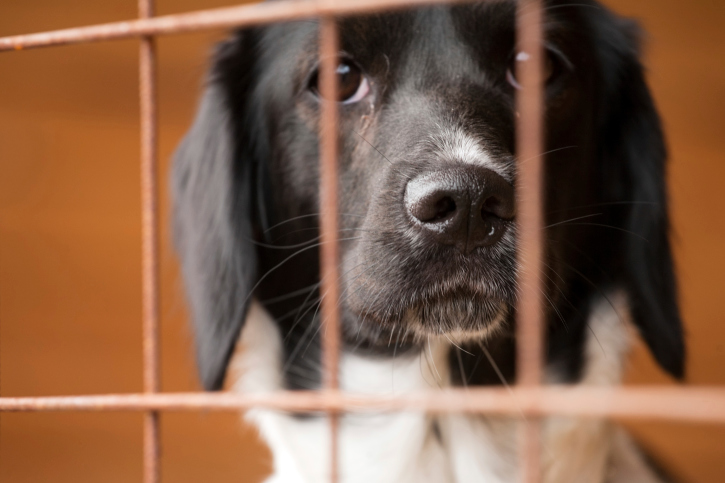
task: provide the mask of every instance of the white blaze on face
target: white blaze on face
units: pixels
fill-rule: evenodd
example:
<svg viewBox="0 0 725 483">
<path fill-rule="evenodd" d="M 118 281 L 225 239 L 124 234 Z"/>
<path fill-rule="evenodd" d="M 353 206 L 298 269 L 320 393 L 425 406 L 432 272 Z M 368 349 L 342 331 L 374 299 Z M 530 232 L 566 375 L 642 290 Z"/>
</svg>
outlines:
<svg viewBox="0 0 725 483">
<path fill-rule="evenodd" d="M 483 141 L 466 132 L 463 128 L 455 126 L 444 126 L 438 125 L 438 133 L 430 135 L 430 141 L 434 147 L 437 156 L 445 162 L 469 164 L 484 167 L 493 171 L 511 183 L 513 182 L 513 167 L 508 163 L 496 159 L 489 154 L 485 148 Z"/>
</svg>

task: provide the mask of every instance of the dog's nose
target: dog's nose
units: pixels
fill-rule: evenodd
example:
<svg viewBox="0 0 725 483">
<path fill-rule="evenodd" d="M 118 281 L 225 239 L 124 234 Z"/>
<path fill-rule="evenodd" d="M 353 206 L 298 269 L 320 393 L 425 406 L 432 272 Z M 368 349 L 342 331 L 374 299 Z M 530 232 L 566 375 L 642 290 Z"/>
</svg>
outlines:
<svg viewBox="0 0 725 483">
<path fill-rule="evenodd" d="M 507 227 L 506 221 L 512 220 L 515 215 L 514 188 L 505 179 L 491 170 L 480 166 L 459 166 L 446 167 L 420 175 L 409 181 L 406 187 L 404 201 L 406 210 L 415 224 L 419 226 L 438 243 L 455 246 L 467 254 L 480 247 L 492 246 L 500 240 Z"/>
</svg>

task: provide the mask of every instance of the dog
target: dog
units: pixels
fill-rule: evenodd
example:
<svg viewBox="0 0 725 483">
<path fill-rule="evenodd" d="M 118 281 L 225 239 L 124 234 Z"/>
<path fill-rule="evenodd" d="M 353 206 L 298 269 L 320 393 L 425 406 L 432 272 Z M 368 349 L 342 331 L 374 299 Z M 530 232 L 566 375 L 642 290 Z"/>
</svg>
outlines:
<svg viewBox="0 0 725 483">
<path fill-rule="evenodd" d="M 200 376 L 205 390 L 222 390 L 229 367 L 232 390 L 251 392 L 312 389 L 321 387 L 319 232 L 319 127 L 322 102 L 339 103 L 340 264 L 342 351 L 339 381 L 344 391 L 381 395 L 402 394 L 440 387 L 515 384 L 515 310 L 517 291 L 516 181 L 527 160 L 515 157 L 517 66 L 528 57 L 515 49 L 516 2 L 509 0 L 340 18 L 339 98 L 323 99 L 318 88 L 318 24 L 314 19 L 240 30 L 218 47 L 195 121 L 177 152 L 173 168 L 174 236 L 191 308 Z M 640 31 L 635 22 L 617 16 L 595 0 L 544 1 L 545 59 L 544 256 L 542 273 L 546 327 L 545 381 L 551 384 L 615 385 L 620 382 L 633 327 L 644 340 L 658 364 L 675 378 L 683 378 L 685 351 L 669 237 L 665 140 L 640 59 Z M 342 482 L 519 482 L 515 420 L 485 416 L 409 412 L 343 416 L 340 423 L 340 477 Z M 542 435 L 543 479 L 547 482 L 668 482 L 622 429 L 609 421 L 547 418 Z M 324 417 L 255 409 L 246 414 L 259 428 L 274 455 L 273 483 L 321 482 L 329 479 L 329 421 Z"/>
</svg>

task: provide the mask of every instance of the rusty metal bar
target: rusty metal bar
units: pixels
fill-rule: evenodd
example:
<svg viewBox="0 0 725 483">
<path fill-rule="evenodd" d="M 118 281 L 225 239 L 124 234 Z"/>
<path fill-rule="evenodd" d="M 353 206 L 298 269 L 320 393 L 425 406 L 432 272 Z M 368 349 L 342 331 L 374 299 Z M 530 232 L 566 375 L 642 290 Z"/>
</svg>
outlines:
<svg viewBox="0 0 725 483">
<path fill-rule="evenodd" d="M 519 298 L 517 328 L 517 383 L 524 385 L 540 385 L 542 375 L 544 342 L 541 282 L 542 235 L 541 231 L 543 215 L 542 178 L 543 156 L 542 158 L 543 111 L 541 77 L 542 58 L 541 37 L 541 11 L 540 0 L 526 0 L 520 5 L 518 27 L 519 37 L 518 50 L 521 60 L 517 64 L 517 75 L 521 88 L 517 97 L 517 158 L 524 161 L 518 166 L 517 197 L 517 209 L 519 240 Z"/>
<path fill-rule="evenodd" d="M 320 228 L 321 246 L 320 251 L 322 300 L 321 315 L 323 350 L 324 388 L 334 391 L 339 388 L 340 330 L 339 298 L 340 294 L 339 279 L 339 246 L 338 159 L 338 106 L 336 101 L 338 89 L 337 73 L 339 49 L 338 29 L 335 17 L 325 16 L 320 19 L 320 93 L 322 97 L 320 123 L 320 201 L 321 223 Z M 339 415 L 334 411 L 330 411 L 330 481 L 334 483 L 338 482 L 338 431 Z"/>
<path fill-rule="evenodd" d="M 543 216 L 542 176 L 543 170 L 543 75 L 543 50 L 542 9 L 541 0 L 523 0 L 519 5 L 517 16 L 517 42 L 516 73 L 521 87 L 517 96 L 517 157 L 519 161 L 517 168 L 517 208 L 519 243 L 519 302 L 517 308 L 517 383 L 525 387 L 536 387 L 542 382 L 545 340 L 541 281 L 543 246 L 542 238 Z M 521 422 L 520 443 L 520 457 L 524 483 L 537 483 L 541 481 L 541 422 L 539 418 L 529 418 Z"/>
<path fill-rule="evenodd" d="M 113 40 L 215 29 L 250 26 L 282 21 L 289 21 L 321 16 L 376 13 L 418 6 L 472 2 L 476 0 L 350 0 L 334 3 L 324 0 L 280 0 L 274 2 L 213 9 L 144 19 L 125 21 L 0 38 L 0 52 L 72 44 Z"/>
<path fill-rule="evenodd" d="M 0 38 L 0 51 L 141 37 L 140 72 L 142 174 L 144 394 L 26 398 L 0 398 L 0 411 L 144 411 L 144 482 L 159 482 L 159 411 L 237 411 L 260 406 L 276 410 L 328 412 L 331 422 L 331 480 L 338 481 L 337 427 L 341 411 L 354 412 L 422 410 L 434 413 L 485 413 L 512 417 L 527 416 L 522 432 L 521 456 L 525 482 L 540 482 L 540 417 L 555 415 L 578 417 L 610 417 L 725 424 L 725 389 L 541 387 L 545 341 L 541 297 L 542 158 L 543 146 L 542 32 L 541 0 L 521 0 L 518 16 L 519 49 L 524 55 L 516 73 L 522 88 L 517 98 L 517 158 L 527 162 L 520 166 L 517 188 L 521 271 L 517 331 L 517 386 L 510 390 L 501 388 L 474 388 L 388 397 L 350 395 L 339 392 L 338 369 L 340 347 L 338 266 L 339 260 L 337 186 L 337 111 L 335 102 L 323 102 L 320 125 L 321 169 L 320 204 L 324 208 L 321 223 L 322 250 L 321 257 L 324 372 L 324 389 L 319 392 L 280 392 L 266 395 L 242 394 L 160 394 L 159 347 L 157 177 L 155 54 L 153 36 L 222 28 L 239 27 L 320 16 L 321 91 L 324 98 L 335 99 L 337 32 L 334 16 L 389 11 L 402 8 L 449 3 L 462 3 L 472 0 L 352 0 L 336 3 L 324 0 L 287 0 L 152 18 L 152 0 L 139 0 L 139 20 Z"/>
<path fill-rule="evenodd" d="M 160 391 L 159 323 L 160 315 L 159 305 L 158 222 L 158 178 L 156 63 L 155 39 L 151 36 L 141 37 L 139 56 L 140 133 L 141 137 L 141 208 L 142 230 L 142 303 L 143 359 L 143 384 L 145 393 L 152 394 Z M 143 482 L 148 483 L 158 483 L 160 479 L 160 412 L 151 410 L 144 415 L 143 432 Z M 154 15 L 153 0 L 138 0 L 139 18 L 149 18 Z"/>
<path fill-rule="evenodd" d="M 320 126 L 320 166 L 321 256 L 322 292 L 324 296 L 322 303 L 322 318 L 324 322 L 324 354 L 325 388 L 334 390 L 338 388 L 339 339 L 340 337 L 338 296 L 339 298 L 338 267 L 339 261 L 338 224 L 338 168 L 337 164 L 338 148 L 338 106 L 334 100 L 337 96 L 338 33 L 335 18 L 323 17 L 320 23 L 320 91 L 322 96 Z"/>
<path fill-rule="evenodd" d="M 187 411 L 234 411 L 262 407 L 276 410 L 295 411 L 340 411 L 360 413 L 386 411 L 425 411 L 431 413 L 485 413 L 519 418 L 521 414 L 540 417 L 554 415 L 591 418 L 612 417 L 624 419 L 678 421 L 683 422 L 725 424 L 725 388 L 701 387 L 684 390 L 677 387 L 640 387 L 618 388 L 568 386 L 515 386 L 510 390 L 496 387 L 459 389 L 451 389 L 398 396 L 364 396 L 325 390 L 316 392 L 284 391 L 266 394 L 204 393 L 176 393 L 14 398 L 0 398 L 0 411 L 36 412 L 41 411 Z"/>
</svg>

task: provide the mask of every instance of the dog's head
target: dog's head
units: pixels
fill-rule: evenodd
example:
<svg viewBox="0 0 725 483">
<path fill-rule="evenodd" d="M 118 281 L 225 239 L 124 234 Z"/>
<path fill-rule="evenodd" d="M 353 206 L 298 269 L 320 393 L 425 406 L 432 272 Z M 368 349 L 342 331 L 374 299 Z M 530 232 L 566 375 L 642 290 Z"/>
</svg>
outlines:
<svg viewBox="0 0 725 483">
<path fill-rule="evenodd" d="M 261 300 L 283 329 L 289 359 L 302 358 L 300 347 L 315 342 L 319 297 L 318 241 L 319 203 L 318 134 L 322 102 L 338 102 L 340 115 L 341 309 L 346 343 L 371 351 L 411 349 L 431 335 L 481 339 L 511 326 L 516 296 L 516 179 L 528 160 L 515 158 L 516 65 L 527 57 L 515 48 L 515 1 L 499 1 L 465 6 L 431 8 L 401 13 L 350 18 L 340 21 L 339 99 L 322 99 L 318 90 L 318 23 L 310 20 L 242 31 L 220 46 L 196 121 L 177 153 L 174 176 L 176 240 L 193 311 L 201 376 L 206 388 L 219 389 L 252 295 Z M 559 342 L 582 334 L 591 300 L 619 289 L 627 293 L 632 317 L 659 363 L 674 376 L 682 376 L 684 353 L 668 234 L 664 141 L 638 56 L 638 29 L 631 23 L 615 17 L 594 1 L 571 3 L 546 1 L 546 40 L 545 269 L 541 275 L 546 287 L 550 360 L 579 358 Z"/>
</svg>

